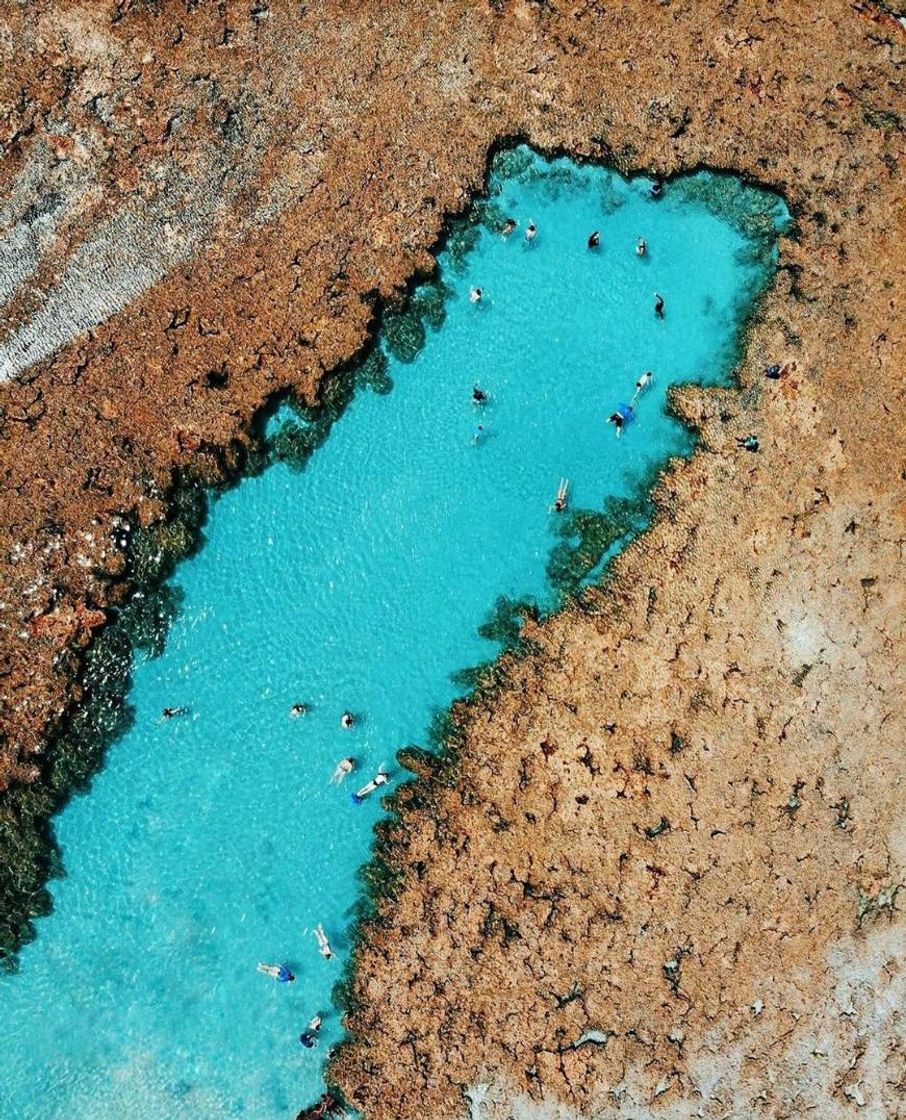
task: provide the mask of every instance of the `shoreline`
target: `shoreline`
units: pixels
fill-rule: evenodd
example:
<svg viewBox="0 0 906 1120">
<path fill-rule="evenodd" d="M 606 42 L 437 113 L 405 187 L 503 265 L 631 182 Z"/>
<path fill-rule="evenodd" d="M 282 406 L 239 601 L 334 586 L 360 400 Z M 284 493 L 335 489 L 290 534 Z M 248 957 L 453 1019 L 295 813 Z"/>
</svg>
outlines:
<svg viewBox="0 0 906 1120">
<path fill-rule="evenodd" d="M 799 227 L 800 241 L 786 244 L 773 290 L 761 302 L 768 304 L 764 321 L 748 341 L 752 349 L 759 341 L 772 351 L 794 354 L 802 370 L 783 385 L 783 401 L 795 415 L 795 431 L 800 439 L 814 439 L 809 424 L 809 407 L 815 415 L 829 416 L 840 450 L 833 451 L 832 437 L 821 434 L 823 452 L 817 465 L 792 443 L 777 414 L 776 398 L 761 402 L 771 443 L 781 448 L 784 470 L 777 492 L 773 495 L 762 479 L 745 476 L 741 480 L 744 493 L 718 515 L 708 486 L 723 473 L 733 477 L 732 461 L 714 453 L 726 445 L 727 423 L 720 421 L 721 390 L 710 396 L 696 390 L 683 394 L 678 406 L 689 422 L 699 421 L 703 426 L 702 448 L 711 461 L 684 468 L 670 482 L 673 505 L 668 517 L 688 531 L 690 543 L 679 551 L 672 571 L 678 586 L 686 588 L 689 556 L 695 556 L 697 533 L 685 522 L 693 512 L 705 526 L 713 547 L 727 557 L 735 556 L 733 537 L 715 535 L 714 526 L 721 517 L 744 517 L 740 510 L 745 510 L 746 528 L 738 531 L 755 534 L 761 551 L 774 550 L 781 568 L 790 571 L 807 586 L 812 581 L 812 601 L 816 574 L 835 573 L 845 583 L 844 562 L 825 541 L 837 508 L 830 509 L 821 497 L 808 496 L 810 477 L 818 491 L 828 496 L 827 476 L 833 479 L 832 489 L 852 510 L 851 523 L 879 526 L 860 545 L 863 559 L 858 563 L 865 573 L 858 578 L 879 583 L 862 584 L 868 610 L 872 588 L 890 586 L 887 578 L 892 572 L 886 535 L 897 522 L 896 498 L 883 487 L 889 464 L 896 460 L 898 433 L 902 428 L 895 412 L 881 408 L 885 388 L 897 406 L 892 344 L 885 331 L 891 311 L 877 281 L 884 269 L 901 276 L 889 249 L 890 226 L 898 223 L 890 193 L 897 126 L 895 109 L 886 110 L 884 101 L 892 101 L 892 87 L 883 88 L 883 77 L 892 73 L 891 58 L 902 52 L 902 29 L 892 21 L 871 15 L 871 9 L 855 14 L 844 6 L 815 12 L 782 7 L 776 18 L 787 25 L 774 30 L 769 23 L 760 23 L 755 39 L 741 21 L 735 28 L 732 21 L 717 13 L 682 17 L 678 23 L 674 13 L 665 10 L 655 16 L 627 9 L 625 28 L 602 23 L 600 28 L 578 19 L 573 24 L 560 14 L 531 11 L 516 4 L 499 18 L 505 19 L 508 36 L 505 59 L 495 59 L 494 66 L 505 70 L 512 65 L 511 80 L 517 90 L 529 90 L 536 100 L 514 107 L 508 94 L 495 89 L 498 111 L 495 123 L 524 124 L 523 134 L 544 151 L 553 135 L 563 137 L 563 148 L 575 158 L 592 146 L 581 138 L 600 133 L 591 129 L 590 106 L 606 117 L 614 105 L 620 120 L 605 122 L 602 130 L 615 154 L 615 161 L 638 159 L 638 163 L 663 168 L 668 175 L 678 168 L 707 164 L 717 153 L 711 130 L 703 119 L 708 113 L 717 113 L 716 137 L 722 141 L 720 162 L 742 177 L 764 170 L 764 181 L 774 190 L 779 183 L 795 184 L 786 194 Z M 104 422 L 123 425 L 124 412 L 105 386 L 116 382 L 117 366 L 103 355 L 103 347 L 116 340 L 120 353 L 133 348 L 145 329 L 141 317 L 148 319 L 172 303 L 179 304 L 180 292 L 159 299 L 155 292 L 141 298 L 108 325 L 46 363 L 39 390 L 42 396 L 32 403 L 33 387 L 7 387 L 10 399 L 6 415 L 15 419 L 18 410 L 26 418 L 14 445 L 26 452 L 33 442 L 42 462 L 46 453 L 44 429 L 51 432 L 49 443 L 61 461 L 69 454 L 66 443 L 53 442 L 67 410 L 59 407 L 68 395 L 67 380 L 94 377 L 93 389 L 89 383 L 72 394 L 75 398 L 106 400 L 101 407 L 114 418 Z M 8 769 L 7 774 L 24 774 L 43 750 L 42 718 L 35 722 L 35 712 L 59 709 L 67 694 L 53 668 L 58 656 L 54 643 L 48 638 L 36 647 L 34 642 L 20 644 L 10 636 L 4 660 L 5 679 L 17 685 L 2 712 L 12 743 L 22 745 L 22 770 Z M 845 828 L 825 839 L 821 867 L 835 868 L 853 890 L 856 877 L 867 899 L 876 899 L 874 917 L 894 920 L 896 892 L 889 908 L 876 903 L 886 889 L 884 853 L 885 835 L 890 836 L 886 867 L 898 866 L 893 835 L 889 833 L 889 794 L 879 788 L 864 790 L 858 797 L 846 795 L 853 805 L 860 804 L 871 815 L 871 826 L 860 824 L 856 833 Z M 665 74 L 676 71 L 676 63 L 664 63 L 664 48 L 650 43 L 646 23 L 651 22 L 680 57 L 680 72 L 699 74 L 694 68 L 708 50 L 701 43 L 720 44 L 716 31 L 705 41 L 697 18 L 707 23 L 710 17 L 716 27 L 728 29 L 725 45 L 728 58 L 749 60 L 742 68 L 742 80 L 724 79 L 709 69 L 699 75 L 703 87 L 681 92 L 686 103 L 695 105 L 691 121 L 673 124 L 671 104 L 645 117 L 644 90 L 657 94 Z M 291 372 L 285 355 L 274 353 L 277 372 L 268 374 L 294 383 L 309 397 L 329 364 L 331 353 L 350 349 L 356 328 L 366 321 L 367 292 L 365 303 L 350 302 L 340 290 L 341 314 L 322 316 L 327 336 L 322 340 L 318 329 L 314 331 L 314 344 L 308 329 L 302 332 L 308 340 L 301 351 L 306 354 L 306 365 Z M 155 420 L 165 437 L 158 440 L 154 454 L 145 461 L 153 465 L 152 478 L 162 463 L 188 462 L 213 444 L 205 428 L 214 434 L 214 444 L 234 420 L 223 423 L 221 418 L 225 405 L 212 384 L 198 413 L 193 405 L 186 414 L 192 416 L 187 429 L 165 412 Z M 647 649 L 644 622 L 651 619 L 672 619 L 667 626 L 668 635 L 676 632 L 677 620 L 670 613 L 681 592 L 649 576 L 657 595 L 653 606 L 639 615 L 632 582 L 638 580 L 637 567 L 650 563 L 650 557 L 634 543 L 621 555 L 620 568 L 629 584 L 620 590 L 618 600 L 625 617 L 632 617 L 639 629 L 634 638 Z M 47 565 L 51 583 L 61 580 L 61 572 L 71 573 L 63 581 L 61 593 L 41 601 L 50 603 L 50 610 L 65 624 L 67 618 L 79 619 L 74 613 L 77 603 L 89 609 L 106 608 L 102 585 L 75 570 L 75 566 Z M 391 261 L 374 291 L 399 291 L 399 276 L 415 275 L 425 252 L 417 237 L 402 239 L 404 262 L 399 252 L 380 240 L 384 235 L 379 221 L 382 211 L 379 205 L 370 213 L 376 223 L 375 245 L 387 253 Z M 82 507 L 77 501 L 60 523 L 63 541 L 91 528 L 91 521 L 129 490 L 122 490 L 122 480 L 112 483 L 112 493 L 95 498 L 90 487 Z M 848 714 L 837 704 L 834 727 L 846 727 L 851 767 L 871 760 L 896 784 L 896 763 L 881 749 L 880 738 L 873 755 L 860 729 L 850 726 Z M 754 580 L 750 586 L 731 569 L 731 576 L 741 597 L 740 613 L 754 629 L 761 647 L 769 650 L 773 639 L 760 630 L 758 606 L 777 594 L 771 587 L 778 584 Z M 14 486 L 7 496 L 8 514 L 5 520 L 12 535 L 6 539 L 19 539 L 24 508 L 34 509 L 35 518 L 43 511 L 52 514 L 61 510 L 61 497 L 39 498 L 26 485 L 20 493 Z M 587 642 L 594 642 L 579 620 L 569 627 L 559 621 L 539 631 L 542 638 L 551 641 L 551 631 L 559 635 L 564 648 L 574 650 L 570 679 L 585 680 L 592 671 L 576 644 L 583 633 Z M 799 731 L 802 742 L 810 744 L 803 767 L 808 790 L 814 790 L 817 775 L 828 789 L 839 781 L 827 770 L 819 742 L 804 726 Z M 636 65 L 642 65 L 645 73 L 632 79 L 633 87 L 627 91 L 629 79 L 622 79 L 615 69 L 616 79 L 604 73 L 599 59 L 609 59 L 614 68 L 622 54 L 625 58 L 633 58 L 639 43 L 647 43 L 653 54 Z M 539 29 L 559 46 L 551 56 L 550 71 L 531 71 L 528 65 L 537 51 L 530 39 L 521 39 L 526 29 Z M 853 244 L 863 243 L 866 227 L 870 244 L 878 245 L 881 257 L 873 263 L 878 272 L 860 274 L 845 252 L 848 239 Z M 468 198 L 468 189 L 474 185 L 474 167 L 461 149 L 452 163 L 455 165 L 445 199 L 451 200 L 455 188 Z M 248 381 L 232 404 L 240 429 L 250 400 L 267 380 L 251 366 L 241 377 Z M 367 270 L 352 282 L 329 279 L 329 269 L 323 271 L 324 284 L 315 268 L 308 277 L 318 295 L 312 297 L 302 317 L 312 317 L 325 286 L 355 289 Z M 770 695 L 766 668 L 746 675 L 749 699 L 747 702 L 770 709 L 765 697 Z M 840 913 L 836 910 L 821 911 L 822 940 L 816 940 L 811 949 L 835 936 L 842 946 L 847 943 Z M 160 516 L 160 499 L 153 489 L 137 492 L 140 522 Z M 684 641 L 686 659 L 705 649 L 703 634 L 708 632 L 693 610 L 692 639 Z M 27 477 L 30 472 L 45 481 L 35 466 L 34 453 L 25 453 L 14 467 L 11 457 L 6 476 Z M 540 1076 L 555 1093 L 569 1093 L 570 1078 L 546 1066 Z M 837 671 L 827 665 L 816 674 L 811 663 L 799 687 L 816 703 L 814 681 Z M 866 646 L 865 664 L 872 664 L 874 677 L 888 682 L 892 671 L 882 660 L 882 655 Z M 823 50 L 819 57 L 811 52 L 818 47 L 817 31 L 810 25 L 812 15 L 823 24 L 824 34 L 833 26 L 832 49 Z M 364 994 L 380 1003 L 380 984 L 393 986 L 399 964 L 389 969 L 385 960 L 382 977 Z M 12 621 L 6 623 L 8 636 L 34 613 L 34 600 L 23 599 Z M 803 538 L 782 536 L 791 524 L 795 531 L 812 533 L 824 548 L 810 558 Z M 870 633 L 885 633 L 885 598 L 871 607 Z M 746 393 L 756 389 L 759 362 L 753 359 L 741 365 Z M 772 764 L 777 774 L 786 774 L 785 756 L 772 747 L 760 765 L 764 770 Z M 807 967 L 782 946 L 770 948 L 785 963 L 785 977 L 795 968 Z M 180 363 L 201 362 L 199 369 L 217 368 L 216 354 L 209 365 L 206 354 L 174 359 L 169 369 L 180 368 Z M 856 623 L 857 601 L 838 608 L 837 618 L 849 618 L 854 631 L 862 634 L 862 622 Z M 787 129 L 782 138 L 764 122 L 771 122 L 781 112 L 771 107 L 776 101 L 787 115 Z M 840 848 L 841 836 L 859 849 L 858 874 Z M 751 1028 L 762 1038 L 772 1022 L 781 1033 L 779 1014 L 770 1013 Z M 354 1072 L 356 1059 L 344 1054 L 343 1074 L 347 1087 L 362 1079 Z M 469 1042 L 465 1024 L 452 1028 L 470 1056 L 464 1062 L 476 1062 L 475 1048 Z M 34 571 L 17 573 L 11 589 L 14 596 L 31 585 Z M 837 182 L 832 177 L 826 189 L 823 184 L 822 169 L 849 161 Z M 831 676 L 830 692 L 845 697 L 851 678 Z M 515 1064 L 504 1048 L 496 1054 L 501 1071 L 512 1077 Z M 408 139 L 415 150 L 436 150 L 423 131 Z M 743 989 L 745 976 L 758 973 L 758 964 L 747 959 L 743 979 L 732 979 L 731 990 Z M 708 594 L 717 595 L 705 563 L 696 578 Z M 766 62 L 785 78 L 784 83 L 763 75 L 752 60 Z M 878 362 L 873 382 L 859 371 L 866 354 Z M 863 413 L 872 441 L 860 439 L 860 425 L 851 418 L 854 409 Z M 707 719 L 701 711 L 684 710 L 681 721 L 692 725 Z M 401 905 L 407 914 L 415 913 L 417 895 L 411 893 L 411 884 Z M 35 693 L 30 682 L 27 691 L 19 690 L 18 683 L 26 670 L 30 679 L 38 679 L 40 692 Z M 524 696 L 528 705 L 544 703 L 545 691 L 529 690 Z M 602 1076 L 609 1058 L 588 1067 L 593 1082 Z M 162 399 L 167 377 L 160 376 L 151 390 L 154 399 Z M 658 1067 L 669 1073 L 669 1053 L 656 1049 Z M 735 758 L 733 745 L 720 735 L 725 762 Z M 676 695 L 671 694 L 670 704 L 687 697 L 687 685 L 676 682 Z M 642 138 L 644 160 L 623 146 Z M 432 960 L 434 968 L 443 967 L 443 954 L 450 946 L 439 946 Z M 876 126 L 866 115 L 863 102 L 881 106 L 870 110 L 883 123 Z M 403 180 L 390 180 L 390 193 L 407 194 Z M 421 1075 L 414 1047 L 411 1072 L 413 1087 Z M 498 18 L 470 13 L 475 28 Z M 670 537 L 670 527 L 661 527 L 656 543 L 649 547 L 665 547 L 663 538 Z M 860 34 L 863 27 L 875 28 L 880 46 Z M 163 288 L 187 286 L 179 275 L 164 281 Z M 126 437 L 134 443 L 141 425 L 125 425 Z M 784 979 L 784 999 L 790 1005 L 795 985 Z M 550 665 L 550 651 L 535 658 L 540 675 L 546 662 Z M 151 27 L 151 16 L 127 17 L 140 22 L 143 32 Z M 61 477 L 63 489 L 79 485 L 74 475 Z M 677 672 L 657 663 L 656 679 Z M 569 49 L 566 38 L 558 37 L 568 30 L 580 45 Z M 719 803 L 719 794 L 713 790 L 706 804 L 710 811 Z M 433 43 L 443 58 L 446 40 L 440 35 Z M 387 1037 L 378 1041 L 390 1054 L 396 1045 Z M 821 317 L 822 307 L 836 320 L 832 328 Z M 160 359 L 153 346 L 149 350 L 150 369 Z M 738 98 L 737 107 L 728 109 L 719 99 Z M 480 758 L 487 746 L 473 745 L 470 754 Z M 481 149 L 480 138 L 470 135 L 465 144 Z M 804 1004 L 800 1014 L 817 1015 L 813 1005 Z M 94 369 L 108 361 L 107 373 L 99 378 Z M 721 925 L 720 911 L 710 913 L 711 924 Z M 585 54 L 589 48 L 598 53 L 592 66 Z M 491 128 L 490 121 L 483 115 L 477 128 Z M 860 226 L 861 237 L 853 242 L 850 231 Z M 688 1060 L 678 1078 L 690 1077 Z M 774 690 L 784 695 L 784 684 L 775 681 Z M 782 510 L 782 519 L 775 518 L 771 504 Z M 215 19 L 209 12 L 196 17 L 200 21 Z M 500 742 L 506 741 L 505 729 L 497 728 Z M 745 126 L 745 141 L 733 129 Z M 846 79 L 861 67 L 862 78 Z M 102 483 L 108 465 L 101 457 Z M 528 997 L 525 979 L 519 1000 Z M 420 1050 L 418 1060 L 434 1062 Z M 41 564 L 40 549 L 36 550 L 35 566 Z M 100 558 L 116 567 L 115 557 Z M 676 831 L 668 844 L 680 843 Z M 701 752 L 704 740 L 699 738 L 695 750 Z M 825 80 L 825 85 L 813 92 L 811 87 Z M 856 205 L 863 207 L 858 219 L 854 216 Z M 846 122 L 843 136 L 836 122 Z M 785 540 L 784 560 L 778 541 Z M 789 819 L 789 828 L 798 828 L 793 817 Z M 684 19 L 691 31 L 685 39 Z M 871 166 L 850 166 L 860 160 Z M 733 40 L 732 31 L 739 31 L 739 41 Z M 794 1075 L 787 1071 L 780 1074 L 790 1080 Z M 518 745 L 510 744 L 509 751 L 518 752 Z M 821 153 L 817 161 L 812 159 L 811 152 Z M 731 877 L 743 875 L 741 870 L 732 871 Z M 708 677 L 707 657 L 702 672 Z M 237 372 L 231 369 L 229 378 L 236 379 Z M 12 444 L 7 433 L 7 455 Z M 702 460 L 702 451 L 696 452 L 695 460 Z M 626 1051 L 626 1062 L 636 1060 Z M 896 641 L 892 630 L 886 640 Z M 791 29 L 798 22 L 799 36 Z M 787 823 L 787 816 L 780 816 L 781 825 Z M 77 628 L 75 642 L 83 638 Z M 816 919 L 802 915 L 804 923 Z M 332 247 L 324 251 L 325 258 L 330 256 Z M 499 1033 L 502 1047 L 506 1032 Z M 484 58 L 479 47 L 474 56 Z M 79 411 L 71 413 L 77 424 Z M 719 100 L 708 102 L 708 93 Z M 609 748 L 618 755 L 619 745 Z M 209 281 L 200 279 L 202 290 Z M 794 298 L 794 292 L 802 293 L 800 300 Z M 518 70 L 521 63 L 526 63 L 525 71 Z M 59 538 L 45 536 L 42 542 Z M 768 1068 L 763 1061 L 756 1069 Z M 808 181 L 808 170 L 816 177 Z M 778 865 L 784 862 L 775 852 Z M 854 135 L 862 147 L 853 144 Z M 802 525 L 816 525 L 807 531 Z M 436 859 L 447 858 L 442 851 Z M 669 134 L 683 128 L 675 137 Z M 393 1113 L 393 1104 L 385 1105 Z M 837 253 L 837 245 L 845 255 Z"/>
</svg>

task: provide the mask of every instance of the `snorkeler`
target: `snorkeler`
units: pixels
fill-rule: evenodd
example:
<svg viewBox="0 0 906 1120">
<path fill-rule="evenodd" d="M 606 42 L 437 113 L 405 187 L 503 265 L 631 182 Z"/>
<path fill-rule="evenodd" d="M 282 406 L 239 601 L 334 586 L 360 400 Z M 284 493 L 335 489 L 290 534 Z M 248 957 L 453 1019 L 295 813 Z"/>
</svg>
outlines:
<svg viewBox="0 0 906 1120">
<path fill-rule="evenodd" d="M 636 254 L 640 257 L 645 257 L 647 250 L 647 244 L 644 238 L 639 237 L 636 246 Z"/>
<path fill-rule="evenodd" d="M 504 238 L 508 238 L 517 227 L 517 223 L 515 219 L 511 218 L 507 218 L 502 228 L 501 233 Z"/>
<path fill-rule="evenodd" d="M 333 953 L 327 937 L 323 929 L 323 925 L 319 923 L 317 927 L 313 930 L 314 935 L 317 939 L 320 953 L 325 960 L 331 959 Z"/>
<path fill-rule="evenodd" d="M 644 371 L 636 381 L 635 391 L 631 403 L 633 405 L 638 397 L 650 383 L 653 379 L 653 371 Z"/>
<path fill-rule="evenodd" d="M 663 192 L 663 183 L 659 178 L 653 181 L 650 190 L 650 194 L 651 198 L 656 199 L 660 198 Z"/>
<path fill-rule="evenodd" d="M 469 297 L 472 304 L 477 304 L 481 302 L 483 295 L 483 290 L 479 287 L 473 287 L 470 291 Z"/>
<path fill-rule="evenodd" d="M 664 319 L 664 306 L 665 306 L 663 297 L 659 294 L 655 292 L 655 304 L 654 308 L 656 316 L 660 319 Z"/>
<path fill-rule="evenodd" d="M 344 711 L 340 719 L 341 728 L 350 729 L 355 725 L 355 717 L 348 711 Z"/>
<path fill-rule="evenodd" d="M 379 768 L 374 778 L 352 795 L 353 802 L 360 805 L 364 799 L 380 787 L 389 782 L 389 776 L 385 771 L 382 764 Z"/>
<path fill-rule="evenodd" d="M 355 758 L 349 757 L 341 760 L 337 765 L 333 773 L 331 780 L 331 784 L 341 784 L 346 777 L 354 771 L 355 767 Z"/>
<path fill-rule="evenodd" d="M 485 404 L 488 400 L 488 394 L 476 383 L 473 387 L 471 395 L 472 404 L 480 405 Z"/>
<path fill-rule="evenodd" d="M 290 709 L 290 718 L 296 719 L 307 714 L 308 710 L 308 705 L 301 703 L 294 703 Z"/>
<path fill-rule="evenodd" d="M 737 443 L 739 447 L 751 452 L 759 452 L 759 442 L 756 436 L 751 434 L 744 438 L 737 438 Z"/>
<path fill-rule="evenodd" d="M 525 236 L 525 240 L 530 243 L 535 239 L 537 232 L 537 227 L 533 222 L 529 222 L 526 228 Z"/>
<path fill-rule="evenodd" d="M 587 244 L 589 249 L 594 249 L 599 247 L 600 239 L 599 231 L 594 230 L 588 238 Z"/>
<path fill-rule="evenodd" d="M 634 413 L 633 406 L 625 404 L 619 404 L 615 412 L 610 415 L 607 422 L 614 424 L 618 439 L 621 435 L 624 427 L 632 420 Z"/>
<path fill-rule="evenodd" d="M 257 971 L 272 977 L 280 983 L 291 983 L 297 979 L 287 964 L 271 965 L 260 963 L 257 966 Z"/>
<path fill-rule="evenodd" d="M 569 480 L 565 478 L 560 480 L 555 500 L 550 509 L 551 512 L 563 512 L 567 509 L 568 502 Z"/>
<path fill-rule="evenodd" d="M 161 717 L 161 720 L 168 720 L 175 717 L 179 717 L 188 714 L 189 710 L 188 706 L 181 706 L 179 707 L 168 707 L 163 709 Z"/>
<path fill-rule="evenodd" d="M 320 1014 L 316 1014 L 309 1022 L 305 1031 L 300 1034 L 299 1040 L 302 1045 L 307 1048 L 311 1048 L 315 1045 L 317 1036 L 323 1021 Z"/>
</svg>

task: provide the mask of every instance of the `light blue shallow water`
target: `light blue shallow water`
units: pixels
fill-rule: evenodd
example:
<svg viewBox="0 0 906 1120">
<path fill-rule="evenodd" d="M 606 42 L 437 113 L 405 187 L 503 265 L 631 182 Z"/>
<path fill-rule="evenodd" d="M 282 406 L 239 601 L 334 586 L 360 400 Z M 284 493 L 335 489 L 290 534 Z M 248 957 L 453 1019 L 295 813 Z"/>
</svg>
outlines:
<svg viewBox="0 0 906 1120">
<path fill-rule="evenodd" d="M 346 956 L 348 913 L 357 896 L 356 870 L 367 858 L 379 801 L 354 806 L 349 794 L 404 744 L 423 741 L 432 713 L 454 697 L 450 674 L 495 652 L 476 632 L 500 593 L 553 602 L 544 567 L 556 539 L 548 509 L 562 475 L 572 480 L 572 505 L 599 509 L 606 495 L 627 493 L 651 465 L 690 448 L 689 436 L 664 413 L 668 384 L 724 376 L 741 309 L 766 279 L 740 232 L 694 200 L 695 182 L 673 185 L 654 203 L 643 181 L 630 184 L 600 169 L 546 163 L 522 151 L 491 181 L 497 202 L 521 224 L 509 241 L 485 229 L 460 269 L 442 257 L 443 276 L 452 289 L 446 322 L 409 366 L 391 360 L 392 394 L 360 393 L 301 474 L 279 464 L 221 497 L 212 508 L 204 547 L 176 576 L 186 598 L 161 659 L 138 664 L 130 699 L 138 714 L 134 728 L 112 748 L 89 796 L 74 800 L 56 822 L 68 877 L 51 885 L 56 907 L 22 955 L 20 974 L 0 978 L 4 1046 L 0 1117 L 70 1120 L 242 1117 L 265 1120 L 287 1117 L 320 1094 L 326 1049 L 343 1033 L 329 996 Z M 656 377 L 621 440 L 603 420 L 649 367 Z M 257 961 L 284 961 L 299 974 L 295 985 L 279 985 L 255 972 Z M 296 1037 L 316 1010 L 326 1017 L 317 1048 L 304 1051 Z M 351 753 L 360 769 L 342 788 L 329 783 L 336 760 Z M 323 921 L 337 954 L 329 963 L 318 955 L 311 927 Z M 469 401 L 476 379 L 494 398 L 480 414 Z M 160 723 L 163 707 L 189 704 L 190 716 Z M 362 715 L 352 731 L 338 725 L 344 708 Z M 666 319 L 653 315 L 654 291 L 666 297 Z M 540 231 L 530 247 L 521 234 L 529 218 Z M 296 700 L 312 706 L 302 720 L 287 715 Z M 489 436 L 472 447 L 472 429 L 481 419 Z M 591 229 L 602 231 L 598 252 L 585 248 Z M 474 284 L 486 293 L 478 307 L 467 296 Z M 641 235 L 650 253 L 640 260 L 633 249 Z"/>
</svg>

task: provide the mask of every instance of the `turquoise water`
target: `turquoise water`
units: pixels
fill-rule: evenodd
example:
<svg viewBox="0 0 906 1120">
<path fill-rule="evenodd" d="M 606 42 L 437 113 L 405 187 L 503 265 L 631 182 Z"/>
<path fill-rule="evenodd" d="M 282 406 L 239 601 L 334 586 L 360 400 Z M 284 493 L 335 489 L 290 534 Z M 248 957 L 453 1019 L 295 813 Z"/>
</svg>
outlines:
<svg viewBox="0 0 906 1120">
<path fill-rule="evenodd" d="M 477 243 L 463 256 L 463 224 L 440 261 L 448 294 L 445 321 L 410 364 L 390 359 L 391 393 L 360 391 L 302 472 L 279 463 L 214 501 L 202 550 L 177 570 L 184 601 L 162 657 L 137 663 L 131 697 L 136 724 L 112 749 L 88 796 L 75 799 L 56 822 L 68 877 L 51 884 L 56 907 L 21 954 L 20 974 L 0 977 L 0 1014 L 5 1028 L 0 1117 L 81 1120 L 234 1117 L 282 1119 L 320 1094 L 326 1050 L 343 1034 L 329 995 L 347 956 L 349 915 L 380 807 L 376 796 L 357 807 L 349 796 L 384 763 L 396 780 L 394 753 L 402 745 L 424 742 L 430 718 L 456 695 L 451 673 L 492 656 L 497 648 L 476 633 L 500 594 L 555 602 L 546 572 L 559 518 L 548 511 L 561 477 L 570 478 L 572 506 L 600 509 L 607 495 L 630 495 L 652 466 L 690 448 L 690 436 L 664 413 L 668 384 L 725 377 L 741 313 L 767 278 L 764 254 L 740 226 L 782 220 L 781 207 L 763 195 L 709 177 L 670 185 L 657 203 L 648 197 L 648 184 L 560 161 L 550 165 L 522 150 L 497 162 L 490 200 L 521 223 L 510 239 L 476 225 Z M 646 368 L 656 374 L 621 439 L 604 421 Z M 255 972 L 257 962 L 290 962 L 299 979 L 283 986 Z M 325 1019 L 317 1047 L 305 1051 L 296 1036 L 319 1010 Z M 329 782 L 338 759 L 354 755 L 359 770 L 340 787 Z M 323 922 L 336 954 L 330 962 L 320 958 L 312 928 Z M 476 380 L 493 398 L 480 410 L 469 399 Z M 187 716 L 160 722 L 163 707 L 188 705 Z M 652 313 L 655 291 L 667 301 L 663 322 Z M 531 218 L 540 231 L 532 245 L 522 235 Z M 358 715 L 352 730 L 339 726 L 344 709 Z M 311 707 L 302 719 L 288 716 L 296 701 Z M 585 247 L 593 228 L 602 234 L 598 251 Z M 480 421 L 488 434 L 474 447 L 472 433 Z M 637 237 L 647 238 L 648 256 L 635 255 Z M 477 284 L 485 294 L 477 306 L 468 297 Z"/>
</svg>

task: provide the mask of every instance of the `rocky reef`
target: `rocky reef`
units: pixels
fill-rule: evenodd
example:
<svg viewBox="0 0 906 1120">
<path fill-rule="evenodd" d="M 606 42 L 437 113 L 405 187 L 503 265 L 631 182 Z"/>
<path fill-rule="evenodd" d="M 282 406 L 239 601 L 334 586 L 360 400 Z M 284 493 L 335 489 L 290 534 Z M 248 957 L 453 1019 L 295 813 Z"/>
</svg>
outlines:
<svg viewBox="0 0 906 1120">
<path fill-rule="evenodd" d="M 0 621 L 0 899 L 3 949 L 15 948 L 27 917 L 46 906 L 40 881 L 55 868 L 45 820 L 71 788 L 83 786 L 122 719 L 129 644 L 101 620 L 116 617 L 142 641 L 157 641 L 172 603 L 134 604 L 134 589 L 159 582 L 161 563 L 193 546 L 201 514 L 184 497 L 256 463 L 255 415 L 275 394 L 291 392 L 311 408 L 366 345 L 377 314 L 430 272 L 443 221 L 482 189 L 489 155 L 506 138 L 667 177 L 699 166 L 731 171 L 784 194 L 796 223 L 781 243 L 777 281 L 751 324 L 735 390 L 682 391 L 673 405 L 701 434 L 701 450 L 658 484 L 654 526 L 619 557 L 608 583 L 544 624 L 525 616 L 522 655 L 505 660 L 470 708 L 455 712 L 457 743 L 440 761 L 406 759 L 423 776 L 398 798 L 399 815 L 377 838 L 386 874 L 374 895 L 346 993 L 352 1037 L 331 1066 L 337 1089 L 370 1117 L 845 1115 L 895 1115 L 904 1091 L 902 917 L 904 872 L 903 399 L 900 296 L 905 278 L 901 192 L 903 29 L 890 4 L 715 1 L 687 4 L 449 0 L 442 4 L 116 2 L 67 4 L 5 5 L 0 26 L 0 548 L 4 574 Z M 399 357 L 412 351 L 421 315 L 399 307 L 390 328 Z M 736 439 L 755 433 L 760 452 L 740 451 Z"/>
</svg>

